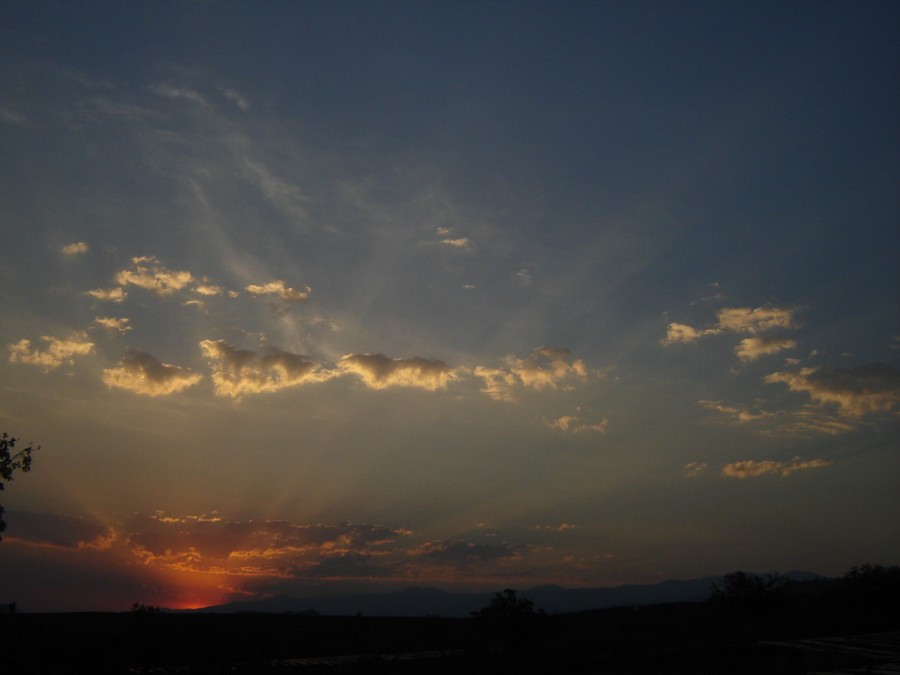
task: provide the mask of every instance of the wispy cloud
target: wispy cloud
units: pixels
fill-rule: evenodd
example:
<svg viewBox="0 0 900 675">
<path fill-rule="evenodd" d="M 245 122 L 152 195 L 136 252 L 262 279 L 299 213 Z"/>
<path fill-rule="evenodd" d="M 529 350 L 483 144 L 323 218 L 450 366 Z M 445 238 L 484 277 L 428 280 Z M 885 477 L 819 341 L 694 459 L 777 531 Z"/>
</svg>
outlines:
<svg viewBox="0 0 900 675">
<path fill-rule="evenodd" d="M 62 252 L 66 255 L 72 256 L 86 253 L 89 249 L 88 243 L 81 241 L 63 245 Z"/>
<path fill-rule="evenodd" d="M 556 389 L 563 383 L 573 377 L 583 380 L 587 377 L 587 368 L 582 360 L 573 359 L 568 349 L 544 346 L 537 349 L 525 358 L 519 358 L 511 355 L 506 357 L 506 368 L 494 368 L 479 366 L 474 369 L 474 374 L 485 382 L 482 391 L 497 400 L 511 400 L 517 388 L 541 390 L 545 388 Z"/>
<path fill-rule="evenodd" d="M 204 377 L 188 368 L 162 363 L 155 356 L 133 349 L 128 349 L 125 355 L 116 366 L 103 370 L 102 380 L 108 387 L 122 389 L 153 397 L 178 393 L 198 383 Z"/>
<path fill-rule="evenodd" d="M 660 341 L 664 345 L 694 342 L 705 336 L 716 335 L 724 332 L 743 333 L 753 335 L 779 329 L 785 330 L 797 328 L 795 309 L 771 306 L 753 308 L 745 307 L 729 307 L 719 309 L 716 313 L 717 322 L 715 326 L 707 328 L 696 328 L 686 324 L 674 322 L 667 324 L 667 336 Z M 779 340 L 769 337 L 744 339 L 735 351 L 743 361 L 752 360 L 763 354 L 770 354 L 797 345 L 791 340 Z"/>
<path fill-rule="evenodd" d="M 704 473 L 708 469 L 708 464 L 704 462 L 691 462 L 684 465 L 683 469 L 686 476 L 690 478 L 696 477 Z"/>
<path fill-rule="evenodd" d="M 256 296 L 274 296 L 283 301 L 288 302 L 304 302 L 309 299 L 311 292 L 311 288 L 307 286 L 299 290 L 286 286 L 285 282 L 281 280 L 275 280 L 261 285 L 253 284 L 246 286 L 245 291 L 250 294 Z"/>
<path fill-rule="evenodd" d="M 750 460 L 740 461 L 726 465 L 722 470 L 722 475 L 726 477 L 743 479 L 748 478 L 753 478 L 768 475 L 779 475 L 785 477 L 799 471 L 830 466 L 833 462 L 829 460 L 819 459 L 806 460 L 796 457 L 788 462 L 769 460 L 756 461 Z"/>
<path fill-rule="evenodd" d="M 889 366 L 880 364 L 874 364 L 855 368 L 802 368 L 797 371 L 784 371 L 772 373 L 764 378 L 765 383 L 785 383 L 791 391 L 805 393 L 820 404 L 836 404 L 841 414 L 850 417 L 860 417 L 870 413 L 889 412 L 900 403 L 900 372 Z"/>
<path fill-rule="evenodd" d="M 762 356 L 775 354 L 783 350 L 795 348 L 797 344 L 795 340 L 765 336 L 756 336 L 741 340 L 740 344 L 734 349 L 735 353 L 742 362 L 750 362 Z"/>
<path fill-rule="evenodd" d="M 123 334 L 132 330 L 129 318 L 103 317 L 95 317 L 94 324 L 111 332 L 116 332 Z"/>
<path fill-rule="evenodd" d="M 755 334 L 775 329 L 791 329 L 797 327 L 794 309 L 770 306 L 753 309 L 746 307 L 723 308 L 717 311 L 718 328 L 726 331 Z"/>
<path fill-rule="evenodd" d="M 719 412 L 732 417 L 742 423 L 761 419 L 771 417 L 772 413 L 759 410 L 755 411 L 743 406 L 735 405 L 727 405 L 717 401 L 701 400 L 697 403 L 705 408 Z"/>
<path fill-rule="evenodd" d="M 110 289 L 99 288 L 83 292 L 85 294 L 98 300 L 119 303 L 123 302 L 127 297 L 127 293 L 120 287 L 108 288 Z"/>
<path fill-rule="evenodd" d="M 47 345 L 44 350 L 32 348 L 30 340 L 24 339 L 8 346 L 10 362 L 27 364 L 43 367 L 46 372 L 64 365 L 73 365 L 75 356 L 83 356 L 93 352 L 95 344 L 87 339 L 87 334 L 83 332 L 72 333 L 68 338 L 58 338 L 50 336 L 42 336 L 42 341 Z"/>
<path fill-rule="evenodd" d="M 601 433 L 605 433 L 608 426 L 609 420 L 605 418 L 592 422 L 584 420 L 579 411 L 576 415 L 564 415 L 558 418 L 544 421 L 549 427 L 572 433 L 579 433 L 589 431 Z"/>
<path fill-rule="evenodd" d="M 122 286 L 132 284 L 150 291 L 162 296 L 167 296 L 183 289 L 194 281 L 193 275 L 189 271 L 170 270 L 165 267 L 162 262 L 153 256 L 132 257 L 132 266 L 117 273 L 114 280 Z"/>
</svg>

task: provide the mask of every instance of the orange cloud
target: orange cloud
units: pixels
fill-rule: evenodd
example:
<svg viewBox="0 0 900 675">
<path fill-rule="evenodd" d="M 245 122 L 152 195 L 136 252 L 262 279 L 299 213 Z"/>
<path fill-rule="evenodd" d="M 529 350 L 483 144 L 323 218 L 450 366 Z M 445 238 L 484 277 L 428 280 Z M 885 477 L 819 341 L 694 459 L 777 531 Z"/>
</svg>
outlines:
<svg viewBox="0 0 900 675">
<path fill-rule="evenodd" d="M 756 461 L 748 460 L 728 464 L 722 470 L 722 476 L 743 479 L 763 476 L 772 474 L 786 477 L 795 472 L 815 468 L 821 468 L 831 465 L 833 461 L 821 459 L 802 460 L 797 456 L 789 462 L 783 462 L 771 460 Z"/>
</svg>

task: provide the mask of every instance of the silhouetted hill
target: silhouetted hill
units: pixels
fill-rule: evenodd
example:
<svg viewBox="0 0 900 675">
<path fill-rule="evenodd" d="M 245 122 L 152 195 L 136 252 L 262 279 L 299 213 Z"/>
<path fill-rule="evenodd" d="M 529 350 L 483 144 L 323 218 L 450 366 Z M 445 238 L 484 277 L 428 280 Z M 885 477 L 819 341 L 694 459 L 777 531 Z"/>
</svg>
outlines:
<svg viewBox="0 0 900 675">
<path fill-rule="evenodd" d="M 319 614 L 335 616 L 349 616 L 356 615 L 392 617 L 419 616 L 466 617 L 489 603 L 494 593 L 454 593 L 431 588 L 413 587 L 394 592 L 361 594 L 347 596 L 296 598 L 281 596 L 258 600 L 239 601 L 190 611 L 204 613 L 236 613 L 241 612 L 272 613 Z M 686 602 L 700 602 L 710 597 L 712 584 L 722 584 L 723 576 L 712 576 L 698 579 L 684 580 L 668 580 L 657 584 L 596 588 L 563 588 L 553 585 L 546 585 L 520 591 L 519 596 L 532 600 L 535 606 L 549 613 L 568 613 L 612 607 L 624 607 Z M 784 576 L 800 582 L 821 577 L 817 573 L 793 571 Z"/>
</svg>

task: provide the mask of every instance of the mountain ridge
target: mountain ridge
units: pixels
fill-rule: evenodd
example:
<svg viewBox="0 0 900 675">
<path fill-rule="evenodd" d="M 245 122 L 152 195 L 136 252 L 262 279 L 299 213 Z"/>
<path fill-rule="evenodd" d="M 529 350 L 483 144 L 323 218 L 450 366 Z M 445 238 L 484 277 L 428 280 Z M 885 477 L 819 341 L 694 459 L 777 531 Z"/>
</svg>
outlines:
<svg viewBox="0 0 900 675">
<path fill-rule="evenodd" d="M 490 602 L 496 592 L 455 592 L 419 586 L 394 591 L 345 595 L 296 598 L 282 595 L 256 600 L 244 600 L 190 610 L 174 610 L 183 613 L 269 613 L 316 614 L 332 616 L 347 616 L 358 615 L 392 617 L 437 616 L 450 618 L 467 617 Z M 537 586 L 517 592 L 519 596 L 532 601 L 535 607 L 549 613 L 567 613 L 592 610 L 618 606 L 641 606 L 685 602 L 700 602 L 711 596 L 713 584 L 721 584 L 725 574 L 685 580 L 671 579 L 653 584 L 630 584 L 612 587 L 578 588 L 566 588 L 551 584 Z M 818 573 L 804 571 L 792 571 L 782 575 L 794 581 L 804 581 L 823 577 Z"/>
</svg>

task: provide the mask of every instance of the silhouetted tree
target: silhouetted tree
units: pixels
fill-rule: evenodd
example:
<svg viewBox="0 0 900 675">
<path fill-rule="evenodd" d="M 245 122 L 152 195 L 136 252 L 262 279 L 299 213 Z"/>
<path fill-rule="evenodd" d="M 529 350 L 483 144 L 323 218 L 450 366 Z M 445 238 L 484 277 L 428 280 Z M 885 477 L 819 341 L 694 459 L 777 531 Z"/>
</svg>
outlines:
<svg viewBox="0 0 900 675">
<path fill-rule="evenodd" d="M 519 647 L 539 642 L 547 615 L 542 610 L 536 611 L 531 600 L 517 597 L 516 590 L 506 589 L 502 592 L 497 592 L 488 605 L 472 614 L 482 638 L 495 646 Z"/>
<path fill-rule="evenodd" d="M 780 588 L 787 582 L 786 578 L 778 574 L 769 574 L 764 577 L 746 573 L 741 570 L 724 576 L 722 587 L 717 584 L 712 584 L 713 599 L 740 603 L 758 600 L 770 593 Z"/>
<path fill-rule="evenodd" d="M 31 455 L 33 451 L 39 449 L 39 446 L 35 447 L 31 444 L 15 453 L 15 448 L 18 440 L 4 432 L 0 438 L 0 492 L 4 489 L 5 483 L 10 481 L 16 471 L 28 472 L 31 468 L 32 459 Z M 3 518 L 4 508 L 0 505 L 0 533 L 6 529 L 6 524 Z"/>
</svg>

